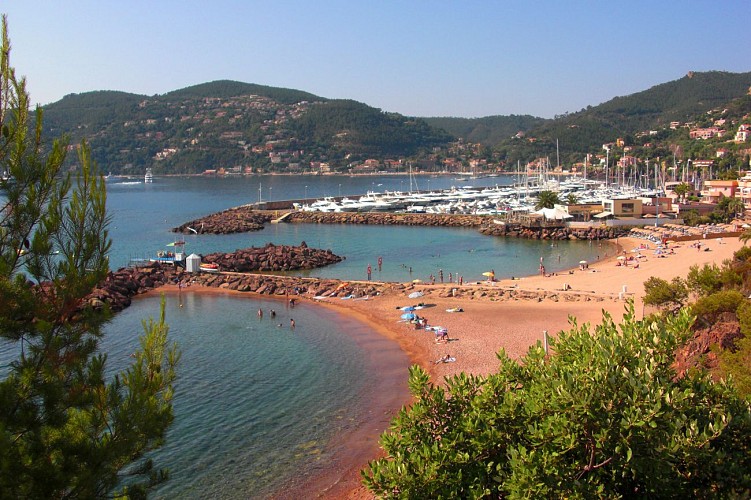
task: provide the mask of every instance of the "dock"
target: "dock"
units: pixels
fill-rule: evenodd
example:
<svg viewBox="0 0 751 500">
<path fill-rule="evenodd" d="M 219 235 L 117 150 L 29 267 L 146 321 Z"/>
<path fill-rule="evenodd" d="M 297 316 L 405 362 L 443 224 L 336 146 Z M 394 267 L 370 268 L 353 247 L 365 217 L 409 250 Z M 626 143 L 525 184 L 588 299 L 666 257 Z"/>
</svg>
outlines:
<svg viewBox="0 0 751 500">
<path fill-rule="evenodd" d="M 292 216 L 293 212 L 286 212 L 281 216 L 277 218 L 271 220 L 270 223 L 274 224 L 283 222 L 287 220 L 288 218 Z"/>
</svg>

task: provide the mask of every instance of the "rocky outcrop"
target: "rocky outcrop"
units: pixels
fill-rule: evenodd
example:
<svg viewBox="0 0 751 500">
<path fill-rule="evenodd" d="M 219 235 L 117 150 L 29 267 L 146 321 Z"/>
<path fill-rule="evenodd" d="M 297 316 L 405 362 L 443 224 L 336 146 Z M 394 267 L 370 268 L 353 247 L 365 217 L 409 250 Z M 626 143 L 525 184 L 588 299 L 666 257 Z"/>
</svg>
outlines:
<svg viewBox="0 0 751 500">
<path fill-rule="evenodd" d="M 329 250 L 311 249 L 303 241 L 300 246 L 277 246 L 270 243 L 261 248 L 255 247 L 236 251 L 232 253 L 214 253 L 203 256 L 204 262 L 218 265 L 220 270 L 235 272 L 267 272 L 286 271 L 317 268 L 340 262 L 343 258 L 334 254 Z"/>
<path fill-rule="evenodd" d="M 711 348 L 715 346 L 722 350 L 735 350 L 737 340 L 743 337 L 737 316 L 733 313 L 722 313 L 718 319 L 709 327 L 696 329 L 691 339 L 675 353 L 675 367 L 677 374 L 681 376 L 691 369 L 699 367 L 709 369 L 715 368 L 718 364 L 718 354 Z"/>
</svg>

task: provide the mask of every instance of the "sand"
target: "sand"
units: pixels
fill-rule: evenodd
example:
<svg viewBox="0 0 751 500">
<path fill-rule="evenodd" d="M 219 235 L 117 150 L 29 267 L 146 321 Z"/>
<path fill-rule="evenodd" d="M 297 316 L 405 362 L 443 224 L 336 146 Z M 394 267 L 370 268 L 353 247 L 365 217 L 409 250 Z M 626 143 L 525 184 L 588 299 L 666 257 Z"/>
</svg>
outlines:
<svg viewBox="0 0 751 500">
<path fill-rule="evenodd" d="M 369 325 L 379 334 L 396 342 L 412 362 L 427 369 L 436 383 L 442 383 L 444 377 L 463 372 L 488 375 L 499 367 L 496 353 L 503 348 L 511 358 L 519 359 L 535 342 L 542 341 L 544 330 L 553 335 L 569 327 L 569 316 L 576 317 L 579 323 L 599 324 L 605 310 L 618 321 L 624 313 L 627 298 L 633 299 L 638 317 L 646 313 L 642 301 L 644 281 L 653 276 L 669 280 L 676 276 L 685 277 L 692 265 L 720 264 L 741 247 L 742 243 L 736 238 L 699 240 L 703 247 L 698 251 L 693 242 L 671 243 L 672 252 L 662 257 L 654 255 L 654 243 L 632 238 L 619 238 L 617 251 L 610 243 L 609 257 L 588 265 L 587 269 L 576 269 L 551 276 L 535 276 L 491 282 L 477 282 L 462 285 L 460 298 L 442 297 L 458 284 L 412 285 L 409 291 L 422 291 L 425 295 L 418 299 L 410 299 L 404 294 L 373 297 L 368 300 L 326 300 L 318 303 Z M 359 471 L 365 464 L 362 452 L 352 455 L 353 462 L 321 496 L 331 498 L 370 498 L 369 494 L 359 485 Z M 568 291 L 569 300 L 494 300 L 478 297 L 483 291 L 494 291 L 502 288 L 531 291 Z M 448 330 L 450 342 L 436 343 L 434 334 L 400 321 L 400 306 L 413 305 L 420 302 L 428 306 L 415 312 L 428 319 L 429 325 L 440 325 Z M 377 436 L 372 436 L 368 445 L 372 450 L 371 458 L 378 455 Z M 619 266 L 615 255 L 635 258 L 628 266 Z M 447 354 L 455 358 L 456 362 L 435 364 L 436 360 Z M 652 248 L 636 251 L 644 243 Z M 462 308 L 463 312 L 446 312 L 457 307 Z M 405 385 L 408 374 L 404 372 Z M 639 253 L 645 258 L 636 258 Z"/>
</svg>

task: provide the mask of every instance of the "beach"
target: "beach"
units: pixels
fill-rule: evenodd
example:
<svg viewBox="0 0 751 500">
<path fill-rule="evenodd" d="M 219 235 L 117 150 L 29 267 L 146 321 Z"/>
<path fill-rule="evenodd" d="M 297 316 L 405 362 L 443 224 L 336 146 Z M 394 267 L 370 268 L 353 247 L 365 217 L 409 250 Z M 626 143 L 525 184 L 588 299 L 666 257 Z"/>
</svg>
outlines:
<svg viewBox="0 0 751 500">
<path fill-rule="evenodd" d="M 617 247 L 612 243 L 603 242 L 603 259 L 551 275 L 466 283 L 411 284 L 401 293 L 385 294 L 363 300 L 352 300 L 303 298 L 370 326 L 380 335 L 395 342 L 413 364 L 418 364 L 430 373 L 435 383 L 441 384 L 444 377 L 460 373 L 489 374 L 498 368 L 497 352 L 503 349 L 512 358 L 517 359 L 525 354 L 529 347 L 542 340 L 546 331 L 552 336 L 569 327 L 569 317 L 575 317 L 579 323 L 600 324 L 604 310 L 619 321 L 624 313 L 627 299 L 633 299 L 637 318 L 650 311 L 643 306 L 644 281 L 653 276 L 669 280 L 675 277 L 685 277 L 693 265 L 720 264 L 743 246 L 738 237 L 698 240 L 701 245 L 697 250 L 695 241 L 671 243 L 656 256 L 655 243 L 633 238 L 619 238 Z M 378 436 L 408 397 L 400 388 L 396 395 L 378 402 L 374 409 L 378 416 L 367 429 L 361 429 L 356 436 L 357 445 L 345 460 L 348 464 L 320 477 L 307 492 L 317 491 L 322 498 L 371 498 L 360 484 L 359 470 L 379 453 Z M 427 319 L 429 326 L 441 326 L 448 331 L 448 342 L 436 343 L 434 332 L 416 328 L 413 324 L 400 319 L 403 312 L 400 307 L 423 304 L 415 313 Z M 195 287 L 189 293 L 237 293 Z M 435 363 L 447 354 L 456 361 L 447 363 Z M 407 294 L 421 291 L 422 297 L 410 299 Z M 402 375 L 404 389 L 408 375 L 406 369 Z M 384 368 L 389 365 L 385 357 Z"/>
</svg>

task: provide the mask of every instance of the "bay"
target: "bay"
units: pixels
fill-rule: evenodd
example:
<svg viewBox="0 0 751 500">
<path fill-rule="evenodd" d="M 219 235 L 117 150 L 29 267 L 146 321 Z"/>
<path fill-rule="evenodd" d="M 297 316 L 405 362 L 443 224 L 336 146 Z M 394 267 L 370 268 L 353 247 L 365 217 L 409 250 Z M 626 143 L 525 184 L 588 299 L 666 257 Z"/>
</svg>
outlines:
<svg viewBox="0 0 751 500">
<path fill-rule="evenodd" d="M 290 312 L 283 303 L 268 299 L 184 293 L 166 296 L 170 337 L 180 343 L 183 354 L 175 396 L 175 420 L 164 447 L 152 454 L 157 465 L 169 468 L 173 478 L 154 492 L 157 498 L 236 498 L 261 497 L 322 470 L 338 460 L 335 450 L 342 450 L 341 437 L 362 425 L 374 395 L 365 381 L 375 380 L 383 367 L 372 361 L 374 331 L 325 310 L 303 303 Z M 482 273 L 493 268 L 498 278 L 536 274 L 541 257 L 550 273 L 576 266 L 579 260 L 596 260 L 604 249 L 595 242 L 546 242 L 488 237 L 470 229 L 418 227 L 300 224 L 273 224 L 258 232 L 232 235 L 185 235 L 187 253 L 227 252 L 268 243 L 296 245 L 303 241 L 312 247 L 328 249 L 346 258 L 340 264 L 296 274 L 345 279 L 365 279 L 368 264 L 373 267 L 373 279 L 391 281 L 427 280 L 443 271 L 444 279 L 483 280 Z M 132 258 L 149 258 L 177 237 L 169 229 L 190 220 L 228 208 L 264 200 L 363 194 L 369 190 L 405 190 L 410 186 L 407 176 L 377 177 L 317 176 L 263 176 L 222 178 L 180 177 L 158 178 L 148 184 L 132 178 L 108 181 L 108 207 L 112 216 L 110 265 L 113 269 L 126 265 Z M 108 354 L 112 371 L 126 366 L 136 345 L 142 318 L 158 317 L 158 295 L 135 299 L 132 306 L 107 325 L 102 346 Z M 478 187 L 509 184 L 514 178 L 504 177 L 469 180 L 446 177 L 418 177 L 420 189 L 441 189 L 469 184 Z M 17 346 L 0 345 L 0 373 L 17 353 Z M 390 359 L 401 368 L 405 387 L 408 362 L 402 352 Z M 293 332 L 288 326 L 291 316 L 298 325 Z M 377 268 L 377 257 L 384 259 L 381 271 Z M 259 308 L 266 312 L 260 321 L 256 313 Z M 272 321 L 270 309 L 278 313 Z"/>
</svg>

